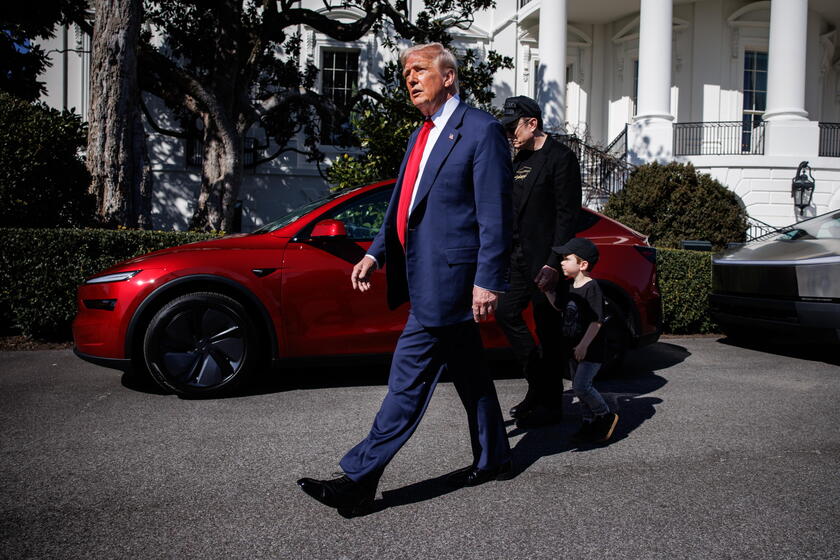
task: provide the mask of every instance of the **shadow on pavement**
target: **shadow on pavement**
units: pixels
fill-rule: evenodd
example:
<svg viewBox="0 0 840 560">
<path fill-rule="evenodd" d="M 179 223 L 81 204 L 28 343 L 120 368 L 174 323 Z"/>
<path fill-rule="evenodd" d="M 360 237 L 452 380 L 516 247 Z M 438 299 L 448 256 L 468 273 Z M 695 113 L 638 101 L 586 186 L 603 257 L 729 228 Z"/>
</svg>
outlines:
<svg viewBox="0 0 840 560">
<path fill-rule="evenodd" d="M 374 386 L 387 385 L 390 365 L 390 355 L 383 356 L 333 357 L 280 362 L 279 366 L 266 369 L 229 393 L 210 397 L 179 397 L 186 399 L 215 399 L 236 398 L 269 394 L 293 390 L 303 390 L 345 387 Z M 515 361 L 509 358 L 510 352 L 493 352 L 487 364 L 494 379 L 507 379 L 519 377 Z M 149 394 L 162 395 L 169 394 L 158 386 L 148 375 L 136 373 L 124 373 L 121 380 L 124 387 L 132 390 Z M 451 377 L 445 373 L 441 377 L 441 382 L 451 381 Z"/>
<path fill-rule="evenodd" d="M 373 357 L 347 358 L 343 361 L 336 359 L 323 359 L 316 361 L 283 363 L 279 366 L 268 368 L 233 389 L 228 393 L 207 397 L 178 397 L 186 399 L 218 399 L 237 398 L 275 393 L 297 389 L 318 389 L 322 388 L 379 385 L 387 384 L 389 365 L 385 359 Z M 122 377 L 122 385 L 132 390 L 150 394 L 163 395 L 170 394 L 158 386 L 148 374 L 124 373 Z"/>
<path fill-rule="evenodd" d="M 121 384 L 125 387 L 131 390 L 143 393 L 158 395 L 168 395 L 169 393 L 156 384 L 148 374 L 132 372 L 123 372 L 121 379 Z"/>
<path fill-rule="evenodd" d="M 660 398 L 643 396 L 664 386 L 668 381 L 654 372 L 674 366 L 685 360 L 691 353 L 679 345 L 660 342 L 650 346 L 630 352 L 625 361 L 621 375 L 603 380 L 596 380 L 596 385 L 614 409 L 619 412 L 620 420 L 614 436 L 608 445 L 627 437 L 636 429 L 655 414 L 655 406 L 663 402 Z M 572 404 L 573 395 L 570 390 L 564 393 L 564 419 L 561 424 L 525 431 L 515 428 L 508 433 L 509 437 L 524 434 L 513 449 L 514 478 L 526 470 L 541 457 L 568 451 L 584 451 L 602 446 L 580 446 L 571 442 L 571 435 L 577 430 L 580 413 L 579 403 Z M 447 474 L 408 485 L 394 490 L 384 491 L 381 499 L 375 502 L 373 512 L 436 498 L 457 490 L 447 483 Z M 507 377 L 509 371 L 515 371 L 515 363 L 495 362 L 490 365 L 495 368 L 505 368 L 498 372 Z M 514 420 L 510 420 L 505 424 L 512 425 Z"/>
<path fill-rule="evenodd" d="M 620 373 L 604 379 L 596 379 L 595 385 L 610 405 L 611 409 L 619 414 L 619 422 L 610 441 L 603 444 L 580 444 L 572 441 L 572 435 L 578 430 L 582 411 L 580 403 L 572 403 L 574 395 L 571 390 L 565 391 L 563 398 L 563 421 L 559 424 L 528 430 L 515 428 L 508 433 L 509 437 L 524 434 L 513 449 L 515 475 L 525 471 L 542 457 L 569 451 L 581 452 L 613 444 L 624 439 L 656 413 L 655 406 L 663 402 L 661 398 L 644 396 L 664 386 L 668 381 L 655 373 L 684 361 L 691 354 L 685 348 L 674 344 L 660 342 L 628 353 Z"/>
<path fill-rule="evenodd" d="M 725 345 L 748 349 L 798 359 L 821 362 L 833 365 L 840 365 L 840 345 L 820 342 L 816 343 L 800 340 L 793 340 L 778 336 L 751 339 L 747 338 L 736 338 L 728 336 L 716 341 Z"/>
</svg>

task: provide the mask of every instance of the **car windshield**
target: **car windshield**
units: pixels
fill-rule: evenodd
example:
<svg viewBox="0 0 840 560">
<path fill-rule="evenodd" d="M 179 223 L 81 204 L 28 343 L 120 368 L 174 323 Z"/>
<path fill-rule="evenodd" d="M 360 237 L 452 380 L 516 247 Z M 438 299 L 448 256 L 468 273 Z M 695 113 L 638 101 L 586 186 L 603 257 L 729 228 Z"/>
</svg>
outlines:
<svg viewBox="0 0 840 560">
<path fill-rule="evenodd" d="M 308 202 L 300 206 L 290 210 L 282 216 L 254 230 L 252 233 L 257 234 L 269 233 L 286 226 L 294 222 L 308 213 L 334 199 L 347 193 L 349 191 L 340 191 L 335 193 L 331 193 L 327 196 L 323 198 Z"/>
<path fill-rule="evenodd" d="M 836 210 L 815 217 L 781 229 L 777 232 L 781 234 L 773 240 L 782 241 L 809 240 L 818 239 L 840 239 L 840 211 Z"/>
</svg>

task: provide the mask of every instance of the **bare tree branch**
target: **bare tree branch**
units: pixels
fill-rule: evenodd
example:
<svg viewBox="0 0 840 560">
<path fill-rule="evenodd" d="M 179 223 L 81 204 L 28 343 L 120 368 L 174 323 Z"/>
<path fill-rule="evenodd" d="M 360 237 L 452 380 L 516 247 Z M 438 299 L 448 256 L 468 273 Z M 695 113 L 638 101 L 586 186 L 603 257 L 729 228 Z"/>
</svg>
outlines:
<svg viewBox="0 0 840 560">
<path fill-rule="evenodd" d="M 388 4 L 378 3 L 366 12 L 365 16 L 351 23 L 345 23 L 331 18 L 314 10 L 297 8 L 289 8 L 278 14 L 274 14 L 271 28 L 281 30 L 286 27 L 301 24 L 306 25 L 339 41 L 353 41 L 357 40 L 367 33 L 376 21 L 381 17 L 386 6 L 390 8 Z"/>
<path fill-rule="evenodd" d="M 277 150 L 271 155 L 267 157 L 256 160 L 252 163 L 244 167 L 249 168 L 254 168 L 261 164 L 266 163 L 275 159 L 284 153 L 288 152 L 292 152 L 309 157 L 313 155 L 313 153 L 309 151 L 306 151 L 291 147 L 282 147 Z"/>
<path fill-rule="evenodd" d="M 185 139 L 190 139 L 190 135 L 184 131 L 177 131 L 164 128 L 158 125 L 148 108 L 141 95 L 140 104 L 143 113 L 152 129 L 161 134 L 173 137 Z"/>
<path fill-rule="evenodd" d="M 143 88 L 174 105 L 181 104 L 193 113 L 199 115 L 210 110 L 217 102 L 214 95 L 206 90 L 199 80 L 183 69 L 174 64 L 171 60 L 154 49 L 144 45 L 141 51 L 141 59 L 140 70 Z M 171 84 L 177 87 L 172 89 L 166 87 L 166 84 Z"/>
</svg>

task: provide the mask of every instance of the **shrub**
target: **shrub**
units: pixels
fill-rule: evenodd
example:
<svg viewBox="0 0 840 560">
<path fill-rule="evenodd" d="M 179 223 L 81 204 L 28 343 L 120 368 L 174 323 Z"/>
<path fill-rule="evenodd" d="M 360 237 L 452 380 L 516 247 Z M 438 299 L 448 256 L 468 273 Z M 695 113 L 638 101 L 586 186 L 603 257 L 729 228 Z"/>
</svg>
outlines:
<svg viewBox="0 0 840 560">
<path fill-rule="evenodd" d="M 4 229 L 0 230 L 0 307 L 3 311 L 2 323 L 17 327 L 23 334 L 48 339 L 69 339 L 71 323 L 76 311 L 75 304 L 76 287 L 87 277 L 128 258 L 168 247 L 216 237 L 212 234 L 123 230 L 68 229 Z"/>
<path fill-rule="evenodd" d="M 666 334 L 703 334 L 717 332 L 717 326 L 710 318 L 708 301 L 711 288 L 711 253 L 703 252 L 669 249 L 657 249 L 657 278 L 662 299 L 663 317 L 663 329 Z"/>
<path fill-rule="evenodd" d="M 707 174 L 698 174 L 692 165 L 673 163 L 666 165 L 652 163 L 638 167 L 631 175 L 624 189 L 612 196 L 604 208 L 604 213 L 632 228 L 648 235 L 653 246 L 678 248 L 681 240 L 709 240 L 715 249 L 723 249 L 728 242 L 745 242 L 747 228 L 746 215 L 735 194 Z"/>
<path fill-rule="evenodd" d="M 40 103 L 33 104 L 0 92 L 0 168 L 3 172 L 0 176 L 0 224 L 4 227 L 67 227 L 93 225 L 95 200 L 88 192 L 90 179 L 81 153 L 86 144 L 86 126 L 79 115 L 66 111 L 60 112 Z"/>
</svg>

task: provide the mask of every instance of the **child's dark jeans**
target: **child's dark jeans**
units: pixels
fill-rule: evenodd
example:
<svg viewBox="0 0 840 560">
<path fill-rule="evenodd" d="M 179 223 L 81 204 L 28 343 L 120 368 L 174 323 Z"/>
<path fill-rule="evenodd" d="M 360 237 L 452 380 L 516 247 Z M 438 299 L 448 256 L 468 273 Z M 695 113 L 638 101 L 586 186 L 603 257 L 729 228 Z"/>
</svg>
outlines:
<svg viewBox="0 0 840 560">
<path fill-rule="evenodd" d="M 592 362 L 576 362 L 573 358 L 569 363 L 570 370 L 572 374 L 572 379 L 573 391 L 580 401 L 584 411 L 583 414 L 584 421 L 590 421 L 596 416 L 608 413 L 609 408 L 602 396 L 593 386 L 593 380 L 603 364 Z"/>
</svg>

